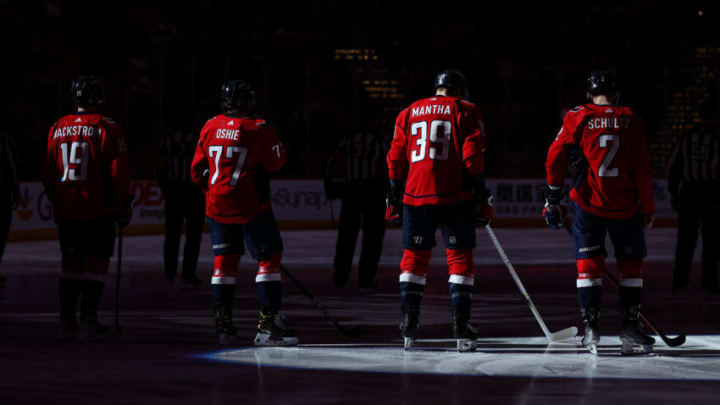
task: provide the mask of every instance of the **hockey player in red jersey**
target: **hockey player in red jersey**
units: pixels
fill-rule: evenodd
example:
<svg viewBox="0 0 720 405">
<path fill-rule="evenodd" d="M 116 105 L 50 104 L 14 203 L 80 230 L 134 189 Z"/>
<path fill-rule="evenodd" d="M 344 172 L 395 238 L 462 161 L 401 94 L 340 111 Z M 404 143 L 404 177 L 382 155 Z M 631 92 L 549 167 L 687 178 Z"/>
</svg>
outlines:
<svg viewBox="0 0 720 405">
<path fill-rule="evenodd" d="M 605 268 L 605 237 L 608 232 L 614 247 L 619 272 L 622 327 L 622 355 L 651 353 L 654 339 L 640 331 L 639 322 L 645 251 L 644 229 L 652 226 L 654 209 L 653 187 L 643 121 L 629 108 L 617 104 L 618 94 L 613 76 L 609 72 L 595 71 L 588 78 L 588 97 L 591 103 L 575 107 L 567 113 L 560 131 L 549 149 L 546 164 L 548 190 L 543 214 L 548 225 L 553 228 L 564 227 L 566 209 L 560 205 L 567 165 L 571 159 L 581 163 L 568 197 L 572 200 L 573 223 L 572 227 L 578 270 L 577 287 L 581 313 L 585 327 L 583 342 L 593 354 L 597 354 L 603 273 Z"/>
<path fill-rule="evenodd" d="M 206 192 L 206 213 L 210 228 L 213 252 L 215 256 L 212 283 L 216 328 L 220 344 L 233 343 L 236 332 L 232 325 L 232 313 L 237 269 L 246 244 L 251 255 L 258 263 L 256 281 L 261 307 L 255 345 L 296 345 L 298 340 L 294 331 L 285 326 L 279 312 L 281 308 L 281 262 L 283 243 L 271 207 L 267 173 L 280 170 L 286 161 L 286 153 L 275 132 L 261 119 L 254 117 L 255 96 L 250 86 L 243 81 L 231 80 L 222 87 L 221 96 L 223 113 L 207 121 L 201 132 L 191 169 L 192 180 Z"/>
<path fill-rule="evenodd" d="M 53 207 L 54 218 L 58 228 L 62 259 L 59 289 L 61 326 L 59 336 L 61 340 L 72 340 L 90 335 L 102 334 L 106 329 L 97 319 L 98 306 L 102 296 L 110 259 L 113 254 L 116 226 L 125 226 L 131 219 L 130 168 L 125 136 L 120 125 L 99 113 L 99 109 L 103 102 L 103 91 L 97 79 L 91 76 L 80 76 L 72 82 L 71 88 L 73 104 L 77 107 L 77 112 L 63 117 L 50 129 L 43 173 L 43 182 L 46 194 Z M 76 319 L 77 301 L 80 300 L 80 325 Z"/>
<path fill-rule="evenodd" d="M 387 158 L 389 170 L 390 188 L 388 199 L 388 219 L 400 217 L 403 225 L 403 253 L 400 278 L 402 320 L 400 327 L 406 350 L 412 347 L 418 331 L 420 306 L 436 230 L 440 226 L 445 243 L 449 275 L 449 288 L 452 300 L 454 334 L 459 351 L 475 351 L 477 332 L 470 324 L 472 290 L 474 283 L 474 271 L 472 250 L 476 245 L 475 225 L 486 226 L 492 215 L 484 179 L 484 163 L 485 133 L 479 109 L 467 100 L 467 80 L 459 71 L 449 70 L 440 73 L 435 80 L 436 95 L 416 101 L 398 115 L 391 149 Z"/>
</svg>

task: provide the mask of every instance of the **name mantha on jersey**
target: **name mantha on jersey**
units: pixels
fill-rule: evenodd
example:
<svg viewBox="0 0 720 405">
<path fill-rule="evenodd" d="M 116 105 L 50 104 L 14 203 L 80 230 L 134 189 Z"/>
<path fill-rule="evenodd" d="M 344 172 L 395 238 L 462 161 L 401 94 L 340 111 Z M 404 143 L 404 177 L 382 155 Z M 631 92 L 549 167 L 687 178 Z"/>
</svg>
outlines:
<svg viewBox="0 0 720 405">
<path fill-rule="evenodd" d="M 392 180 L 406 180 L 404 203 L 409 205 L 444 204 L 472 198 L 464 179 L 468 176 L 475 176 L 484 173 L 484 164 L 485 134 L 479 109 L 473 104 L 454 97 L 435 96 L 417 101 L 401 112 L 396 119 L 395 132 L 388 157 L 389 176 Z"/>
<path fill-rule="evenodd" d="M 280 170 L 286 161 L 286 153 L 274 130 L 268 127 L 263 119 L 247 118 L 219 115 L 209 120 L 202 129 L 193 160 L 191 172 L 193 181 L 206 191 L 206 212 L 208 216 L 221 223 L 246 223 L 271 208 L 269 196 L 269 182 L 266 173 Z"/>
<path fill-rule="evenodd" d="M 130 171 L 127 147 L 123 131 L 117 123 L 99 114 L 80 113 L 64 116 L 49 131 L 46 157 L 43 169 L 43 182 L 46 192 L 54 207 L 54 217 L 62 219 L 83 219 L 115 214 L 130 197 Z"/>
<path fill-rule="evenodd" d="M 621 106 L 585 104 L 574 108 L 567 113 L 557 138 L 549 148 L 546 167 L 548 185 L 562 185 L 565 177 L 569 154 L 573 148 L 579 148 L 587 162 L 587 170 L 576 180 L 570 193 L 570 198 L 591 214 L 609 218 L 625 218 L 633 215 L 640 211 L 645 214 L 654 213 L 654 208 L 652 178 L 643 121 L 633 113 L 630 108 Z"/>
</svg>

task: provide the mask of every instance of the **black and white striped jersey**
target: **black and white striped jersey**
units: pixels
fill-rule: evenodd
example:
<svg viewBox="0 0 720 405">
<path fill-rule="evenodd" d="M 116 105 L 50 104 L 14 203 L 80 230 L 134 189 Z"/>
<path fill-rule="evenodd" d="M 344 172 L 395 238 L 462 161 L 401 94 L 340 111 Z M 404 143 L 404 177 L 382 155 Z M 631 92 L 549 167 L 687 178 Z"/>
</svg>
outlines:
<svg viewBox="0 0 720 405">
<path fill-rule="evenodd" d="M 162 166 L 159 176 L 160 180 L 181 183 L 192 184 L 190 173 L 191 165 L 199 135 L 190 131 L 175 131 L 163 139 L 160 146 L 160 153 L 163 159 Z"/>
<path fill-rule="evenodd" d="M 676 195 L 683 184 L 698 182 L 720 181 L 720 137 L 715 128 L 699 128 L 681 135 L 672 155 L 668 167 L 668 187 L 671 194 Z"/>
<path fill-rule="evenodd" d="M 337 147 L 329 165 L 329 170 L 332 170 L 331 176 L 335 178 L 341 178 L 349 182 L 359 181 L 380 180 L 385 179 L 387 175 L 387 171 L 386 158 L 389 148 L 388 142 L 382 137 L 370 132 L 366 132 L 358 131 L 344 138 Z"/>
</svg>

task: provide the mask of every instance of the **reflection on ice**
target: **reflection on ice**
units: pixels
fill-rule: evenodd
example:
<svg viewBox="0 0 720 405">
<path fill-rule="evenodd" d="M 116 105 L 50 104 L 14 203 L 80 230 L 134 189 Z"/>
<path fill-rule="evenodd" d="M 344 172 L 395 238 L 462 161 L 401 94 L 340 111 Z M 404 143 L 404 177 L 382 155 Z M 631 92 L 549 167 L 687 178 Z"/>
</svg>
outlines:
<svg viewBox="0 0 720 405">
<path fill-rule="evenodd" d="M 720 380 L 720 336 L 689 336 L 686 344 L 678 348 L 668 348 L 659 344 L 655 345 L 655 355 L 640 357 L 626 357 L 619 354 L 620 341 L 617 336 L 603 336 L 600 343 L 599 356 L 594 356 L 575 343 L 547 344 L 543 337 L 487 338 L 478 340 L 478 351 L 471 353 L 458 353 L 452 350 L 455 341 L 448 339 L 433 339 L 419 340 L 417 350 L 403 351 L 400 343 L 394 344 L 338 344 L 304 345 L 292 348 L 263 348 L 245 347 L 210 354 L 204 357 L 220 361 L 254 365 L 258 367 L 275 367 L 393 373 L 422 373 L 454 375 L 522 376 L 535 377 L 654 379 Z"/>
</svg>

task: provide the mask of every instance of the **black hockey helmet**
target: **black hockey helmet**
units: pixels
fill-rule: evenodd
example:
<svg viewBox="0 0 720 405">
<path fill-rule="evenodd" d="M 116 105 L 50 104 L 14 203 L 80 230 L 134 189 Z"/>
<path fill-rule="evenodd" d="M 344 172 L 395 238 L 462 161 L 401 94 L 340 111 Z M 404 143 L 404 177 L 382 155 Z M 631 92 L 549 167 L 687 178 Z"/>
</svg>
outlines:
<svg viewBox="0 0 720 405">
<path fill-rule="evenodd" d="M 221 87 L 221 102 L 223 113 L 242 114 L 251 114 L 254 112 L 255 102 L 255 94 L 251 87 L 247 82 L 240 80 L 230 80 Z"/>
<path fill-rule="evenodd" d="M 435 89 L 442 87 L 445 88 L 459 91 L 463 99 L 469 99 L 467 79 L 460 71 L 450 69 L 441 72 L 436 76 L 435 83 Z"/>
<path fill-rule="evenodd" d="M 587 80 L 587 91 L 586 95 L 588 99 L 592 99 L 593 96 L 601 95 L 614 96 L 618 93 L 614 76 L 609 71 L 593 71 Z"/>
<path fill-rule="evenodd" d="M 74 79 L 71 84 L 71 95 L 73 104 L 79 107 L 98 106 L 102 104 L 104 100 L 104 91 L 99 81 L 95 76 L 81 75 Z"/>
</svg>

